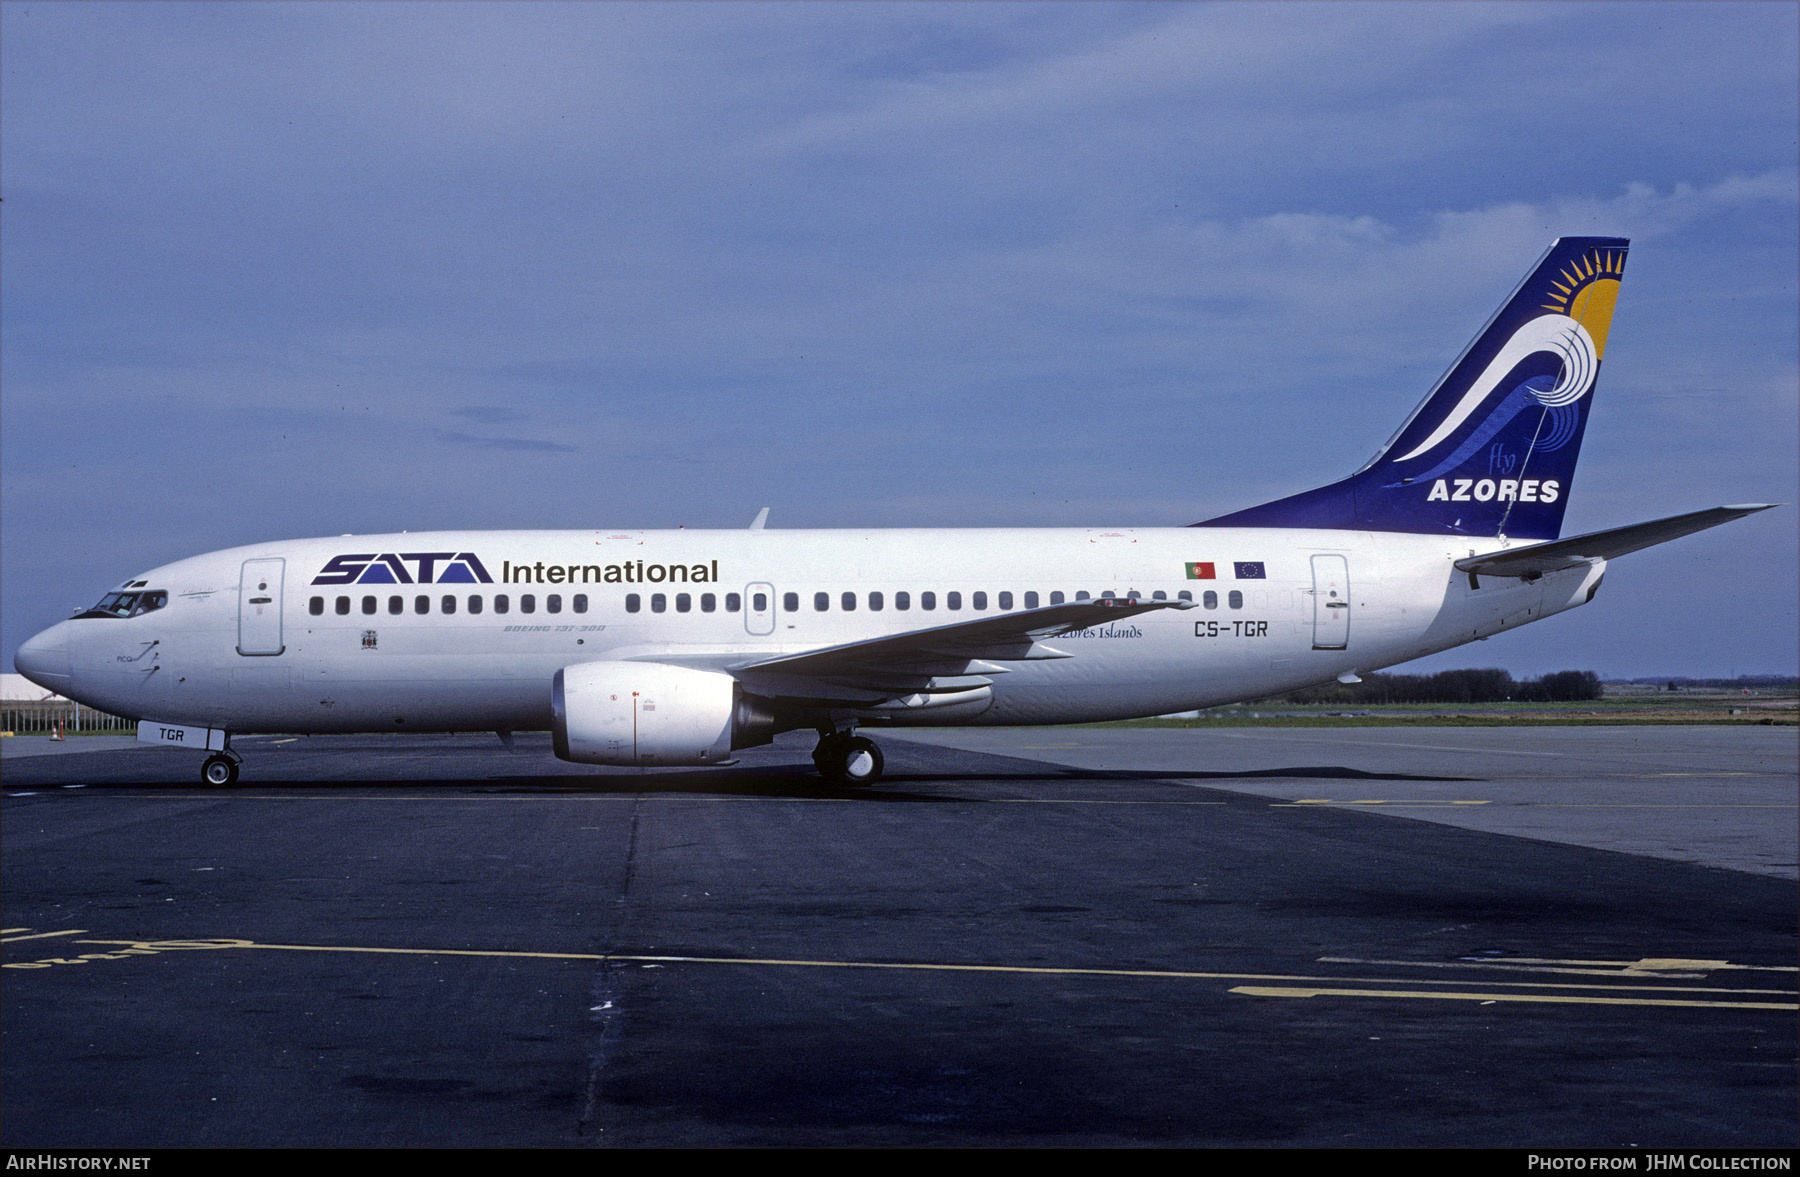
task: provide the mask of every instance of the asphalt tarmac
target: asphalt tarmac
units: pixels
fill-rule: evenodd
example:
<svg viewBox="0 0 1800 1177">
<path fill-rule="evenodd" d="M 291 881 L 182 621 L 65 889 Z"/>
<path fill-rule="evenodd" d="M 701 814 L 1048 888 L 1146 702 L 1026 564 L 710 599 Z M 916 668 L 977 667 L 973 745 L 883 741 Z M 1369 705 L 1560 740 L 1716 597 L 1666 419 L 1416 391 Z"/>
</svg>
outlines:
<svg viewBox="0 0 1800 1177">
<path fill-rule="evenodd" d="M 556 762 L 544 736 L 413 736 L 238 739 L 244 777 L 229 790 L 200 787 L 196 754 L 98 739 L 63 754 L 4 740 L 0 1137 L 6 1147 L 955 1145 L 1789 1147 L 1796 1143 L 1795 733 L 1790 729 L 1659 728 L 1646 746 L 1607 729 L 1368 729 L 1151 733 L 1093 729 L 882 736 L 889 776 L 874 790 L 835 790 L 810 773 L 810 736 L 788 736 L 729 770 L 612 771 Z"/>
</svg>

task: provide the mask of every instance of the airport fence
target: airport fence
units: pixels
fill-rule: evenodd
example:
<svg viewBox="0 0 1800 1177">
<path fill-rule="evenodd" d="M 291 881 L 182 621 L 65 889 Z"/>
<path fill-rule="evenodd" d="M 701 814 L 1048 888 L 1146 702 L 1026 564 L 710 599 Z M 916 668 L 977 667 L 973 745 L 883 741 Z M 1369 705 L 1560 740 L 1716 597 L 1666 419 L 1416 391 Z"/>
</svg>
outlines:
<svg viewBox="0 0 1800 1177">
<path fill-rule="evenodd" d="M 0 704 L 0 730 L 21 734 L 42 734 L 54 731 L 60 721 L 65 733 L 85 732 L 134 733 L 138 722 L 69 701 L 10 701 Z"/>
</svg>

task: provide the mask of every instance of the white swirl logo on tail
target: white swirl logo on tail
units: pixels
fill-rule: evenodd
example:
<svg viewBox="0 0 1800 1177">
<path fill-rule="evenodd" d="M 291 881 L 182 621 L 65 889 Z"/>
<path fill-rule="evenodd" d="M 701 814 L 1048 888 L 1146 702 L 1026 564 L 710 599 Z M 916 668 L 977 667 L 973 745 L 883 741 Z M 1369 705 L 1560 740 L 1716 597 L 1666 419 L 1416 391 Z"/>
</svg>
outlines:
<svg viewBox="0 0 1800 1177">
<path fill-rule="evenodd" d="M 1528 390 L 1533 398 L 1548 408 L 1574 404 L 1593 387 L 1598 365 L 1598 354 L 1593 340 L 1580 322 L 1563 314 L 1548 314 L 1523 324 L 1472 384 L 1456 406 L 1424 442 L 1396 460 L 1405 461 L 1426 452 L 1447 438 L 1476 410 L 1521 361 L 1538 352 L 1549 352 L 1561 358 L 1561 369 L 1555 386 L 1547 391 Z"/>
</svg>

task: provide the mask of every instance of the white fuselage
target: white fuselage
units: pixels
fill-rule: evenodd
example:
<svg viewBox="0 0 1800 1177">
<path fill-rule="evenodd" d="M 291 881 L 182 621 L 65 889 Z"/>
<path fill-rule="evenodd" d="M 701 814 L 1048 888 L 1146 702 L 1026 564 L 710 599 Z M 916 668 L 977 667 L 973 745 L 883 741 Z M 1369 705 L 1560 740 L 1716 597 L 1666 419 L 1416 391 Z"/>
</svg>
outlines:
<svg viewBox="0 0 1800 1177">
<path fill-rule="evenodd" d="M 29 643 L 35 678 L 68 670 L 61 691 L 88 705 L 129 717 L 237 731 L 547 730 L 552 724 L 551 681 L 560 667 L 624 659 L 723 671 L 752 661 L 1004 614 L 1063 599 L 1190 594 L 1196 608 L 1161 610 L 1047 640 L 1062 657 L 1016 661 L 992 673 L 991 689 L 947 706 L 870 710 L 859 722 L 903 724 L 1046 724 L 1142 717 L 1254 698 L 1416 658 L 1567 609 L 1588 599 L 1604 567 L 1598 562 L 1531 581 L 1493 578 L 1473 587 L 1452 561 L 1495 548 L 1496 540 L 1389 533 L 1240 528 L 439 532 L 313 539 L 252 545 L 169 563 L 127 583 L 168 593 L 167 605 L 139 616 L 71 618 Z M 373 583 L 367 566 L 383 555 L 389 583 Z"/>
</svg>

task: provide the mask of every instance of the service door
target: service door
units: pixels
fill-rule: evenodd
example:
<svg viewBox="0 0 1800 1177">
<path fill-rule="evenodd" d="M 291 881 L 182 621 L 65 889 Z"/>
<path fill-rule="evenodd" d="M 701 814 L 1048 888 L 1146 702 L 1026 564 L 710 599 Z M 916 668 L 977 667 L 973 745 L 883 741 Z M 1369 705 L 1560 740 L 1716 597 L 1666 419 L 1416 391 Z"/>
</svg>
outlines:
<svg viewBox="0 0 1800 1177">
<path fill-rule="evenodd" d="M 775 626 L 775 594 L 771 584 L 758 582 L 747 585 L 745 590 L 744 617 L 747 632 L 754 635 L 767 635 L 773 633 Z"/>
<path fill-rule="evenodd" d="M 238 653 L 247 656 L 263 656 L 280 655 L 284 649 L 282 626 L 282 585 L 285 560 L 279 558 L 247 560 L 242 564 L 240 581 Z"/>
<path fill-rule="evenodd" d="M 1314 648 L 1328 650 L 1347 649 L 1351 609 L 1349 596 L 1347 558 L 1341 555 L 1316 554 L 1311 557 L 1314 603 Z"/>
</svg>

